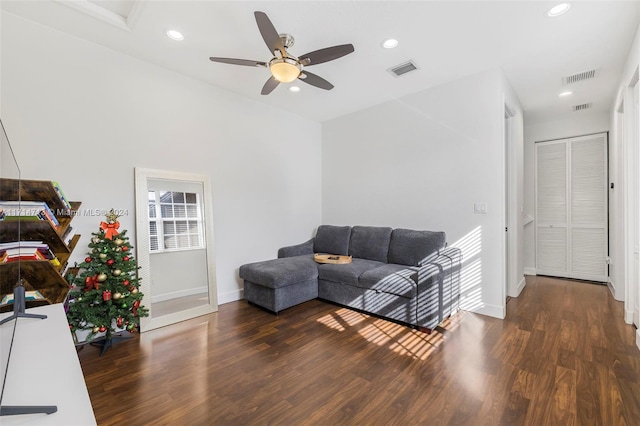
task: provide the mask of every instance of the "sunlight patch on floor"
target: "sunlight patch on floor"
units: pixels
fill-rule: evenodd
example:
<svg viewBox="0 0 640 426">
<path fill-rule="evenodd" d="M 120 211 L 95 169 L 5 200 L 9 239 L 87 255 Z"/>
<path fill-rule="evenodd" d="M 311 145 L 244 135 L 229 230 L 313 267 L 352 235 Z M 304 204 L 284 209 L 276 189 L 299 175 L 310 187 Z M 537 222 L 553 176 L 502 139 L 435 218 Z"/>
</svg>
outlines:
<svg viewBox="0 0 640 426">
<path fill-rule="evenodd" d="M 433 332 L 429 335 L 412 329 L 411 331 L 402 336 L 390 346 L 393 351 L 401 355 L 408 355 L 415 359 L 426 360 L 444 340 L 444 337 L 441 333 Z"/>
<path fill-rule="evenodd" d="M 317 321 L 322 324 L 330 328 L 341 332 L 346 330 L 346 328 L 339 323 L 333 315 L 329 314 L 318 319 Z"/>
<path fill-rule="evenodd" d="M 369 316 L 344 308 L 342 308 L 332 313 L 325 315 L 317 320 L 318 322 L 332 329 L 340 331 L 345 331 L 347 326 L 354 326 L 370 317 Z"/>
<path fill-rule="evenodd" d="M 359 330 L 357 332 L 370 342 L 379 345 L 383 345 L 387 343 L 395 336 L 401 333 L 406 327 L 397 324 L 382 320 L 377 320 Z"/>
</svg>

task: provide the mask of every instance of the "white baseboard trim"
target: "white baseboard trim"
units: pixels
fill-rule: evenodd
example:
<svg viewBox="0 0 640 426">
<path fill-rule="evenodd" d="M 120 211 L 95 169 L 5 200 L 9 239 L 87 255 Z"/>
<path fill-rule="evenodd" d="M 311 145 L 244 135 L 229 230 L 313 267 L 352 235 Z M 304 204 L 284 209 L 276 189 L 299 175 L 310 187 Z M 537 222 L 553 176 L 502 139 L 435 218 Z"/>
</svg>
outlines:
<svg viewBox="0 0 640 426">
<path fill-rule="evenodd" d="M 634 311 L 625 309 L 624 314 L 624 320 L 626 324 L 633 324 L 634 316 Z"/>
<path fill-rule="evenodd" d="M 465 309 L 466 310 L 474 313 L 488 316 L 500 319 L 504 319 L 506 315 L 506 305 L 505 307 L 494 305 L 489 305 L 483 304 L 480 306 L 469 309 Z M 462 305 L 460 309 L 464 309 Z"/>
<path fill-rule="evenodd" d="M 537 275 L 536 270 L 536 268 L 526 267 L 524 267 L 524 275 L 530 275 L 534 276 Z"/>
<path fill-rule="evenodd" d="M 232 302 L 244 299 L 244 294 L 243 296 L 244 290 L 242 289 L 238 289 L 238 290 L 222 293 L 218 293 L 218 305 Z"/>
<path fill-rule="evenodd" d="M 613 282 L 609 280 L 607 283 L 607 286 L 611 293 L 614 298 L 614 299 L 619 300 L 617 299 L 616 298 L 616 290 L 615 286 Z"/>
<path fill-rule="evenodd" d="M 511 297 L 518 297 L 526 285 L 526 280 L 524 276 L 523 276 L 516 289 L 516 294 Z"/>
<path fill-rule="evenodd" d="M 151 297 L 151 303 L 155 303 L 175 299 L 180 297 L 184 297 L 198 294 L 203 293 L 207 293 L 208 290 L 206 286 L 201 286 L 203 287 L 199 287 L 172 292 L 154 296 Z"/>
</svg>

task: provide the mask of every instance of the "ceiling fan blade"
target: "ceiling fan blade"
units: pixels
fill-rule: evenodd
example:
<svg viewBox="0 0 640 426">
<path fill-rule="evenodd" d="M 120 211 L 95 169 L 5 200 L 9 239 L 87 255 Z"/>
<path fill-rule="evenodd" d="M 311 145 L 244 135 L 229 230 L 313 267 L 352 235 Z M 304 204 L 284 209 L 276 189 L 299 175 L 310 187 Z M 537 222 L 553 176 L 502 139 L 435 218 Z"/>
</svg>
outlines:
<svg viewBox="0 0 640 426">
<path fill-rule="evenodd" d="M 212 61 L 217 62 L 236 65 L 249 66 L 254 66 L 259 67 L 257 66 L 267 67 L 265 62 L 249 60 L 229 58 L 213 57 L 208 58 Z"/>
<path fill-rule="evenodd" d="M 299 78 L 302 81 L 313 86 L 327 90 L 333 89 L 335 87 L 331 83 L 315 74 L 311 73 L 307 71 L 304 71 Z"/>
<path fill-rule="evenodd" d="M 262 95 L 267 95 L 271 93 L 279 84 L 280 82 L 277 80 L 272 76 L 267 80 L 262 89 L 261 94 Z"/>
<path fill-rule="evenodd" d="M 300 56 L 299 60 L 306 66 L 310 66 L 330 61 L 339 58 L 355 51 L 352 44 L 345 44 L 330 47 L 314 51 Z"/>
<path fill-rule="evenodd" d="M 285 48 L 283 43 L 278 33 L 272 23 L 268 17 L 265 13 L 260 11 L 254 12 L 257 25 L 262 36 L 266 44 L 269 48 L 272 55 L 273 55 L 275 50 L 279 50 L 284 57 L 285 52 Z"/>
</svg>

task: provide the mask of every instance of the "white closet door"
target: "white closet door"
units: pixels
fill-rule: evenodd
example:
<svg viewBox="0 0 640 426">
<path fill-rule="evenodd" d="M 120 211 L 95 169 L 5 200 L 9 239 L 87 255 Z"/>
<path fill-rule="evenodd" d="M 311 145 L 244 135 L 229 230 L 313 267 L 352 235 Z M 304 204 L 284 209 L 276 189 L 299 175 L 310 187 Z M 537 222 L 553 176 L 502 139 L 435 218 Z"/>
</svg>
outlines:
<svg viewBox="0 0 640 426">
<path fill-rule="evenodd" d="M 571 277 L 597 281 L 607 281 L 607 265 L 606 261 L 608 248 L 607 227 L 607 152 L 606 134 L 569 139 L 571 176 L 570 181 L 570 225 Z"/>
<path fill-rule="evenodd" d="M 540 143 L 536 143 L 536 238 L 537 274 L 607 282 L 608 223 L 607 215 L 607 134 L 598 134 L 587 136 Z"/>
<path fill-rule="evenodd" d="M 569 270 L 568 253 L 568 211 L 567 174 L 568 170 L 567 161 L 567 147 L 566 140 L 536 143 L 536 187 L 537 191 L 536 204 L 536 246 L 537 274 L 566 276 Z"/>
</svg>

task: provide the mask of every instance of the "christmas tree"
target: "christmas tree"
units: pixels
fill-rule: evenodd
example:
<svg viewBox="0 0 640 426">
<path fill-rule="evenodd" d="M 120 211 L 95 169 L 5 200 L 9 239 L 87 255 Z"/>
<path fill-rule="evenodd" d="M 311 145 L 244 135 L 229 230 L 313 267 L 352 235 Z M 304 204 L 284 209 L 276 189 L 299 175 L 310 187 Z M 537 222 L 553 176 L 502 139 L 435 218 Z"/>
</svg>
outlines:
<svg viewBox="0 0 640 426">
<path fill-rule="evenodd" d="M 114 333 L 124 330 L 134 333 L 139 326 L 139 318 L 148 315 L 148 310 L 141 305 L 143 295 L 139 290 L 139 278 L 137 278 L 137 262 L 133 259 L 132 248 L 125 230 L 119 232 L 118 216 L 113 209 L 106 215 L 107 222 L 101 222 L 99 232 L 93 233 L 89 245 L 90 251 L 84 261 L 79 266 L 79 274 L 71 280 L 73 286 L 70 292 L 67 316 L 72 334 L 79 330 L 89 330 L 87 341 L 95 340 L 97 335 L 103 333 L 105 338 L 100 342 L 105 352 L 113 343 Z"/>
</svg>

